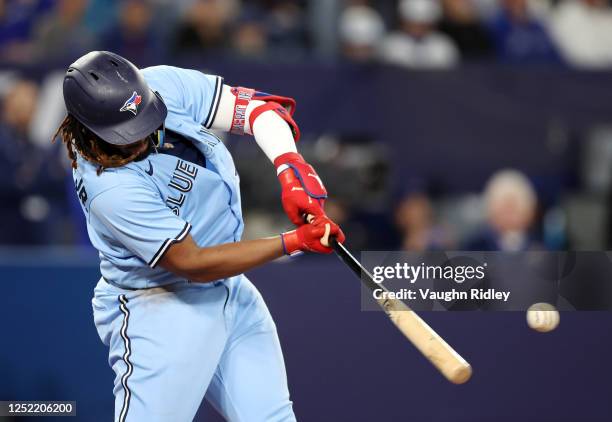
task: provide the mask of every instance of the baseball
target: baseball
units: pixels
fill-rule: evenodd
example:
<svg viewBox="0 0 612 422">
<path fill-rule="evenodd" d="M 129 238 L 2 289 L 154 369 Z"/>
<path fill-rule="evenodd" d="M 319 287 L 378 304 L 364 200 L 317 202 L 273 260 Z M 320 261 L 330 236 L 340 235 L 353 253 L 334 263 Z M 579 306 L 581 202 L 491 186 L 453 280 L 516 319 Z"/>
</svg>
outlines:
<svg viewBox="0 0 612 422">
<path fill-rule="evenodd" d="M 547 303 L 536 303 L 529 307 L 527 311 L 527 323 L 529 327 L 539 332 L 549 332 L 555 329 L 558 325 L 560 321 L 560 315 L 556 308 L 552 305 Z"/>
</svg>

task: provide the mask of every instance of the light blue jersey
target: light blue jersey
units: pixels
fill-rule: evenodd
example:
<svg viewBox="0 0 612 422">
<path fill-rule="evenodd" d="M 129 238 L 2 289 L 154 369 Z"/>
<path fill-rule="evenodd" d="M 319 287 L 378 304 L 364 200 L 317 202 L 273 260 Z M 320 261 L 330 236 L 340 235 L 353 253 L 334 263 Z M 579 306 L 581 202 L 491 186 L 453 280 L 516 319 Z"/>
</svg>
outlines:
<svg viewBox="0 0 612 422">
<path fill-rule="evenodd" d="M 208 283 L 194 283 L 172 274 L 157 265 L 172 243 L 180 241 L 190 233 L 199 246 L 204 247 L 240 240 L 243 228 L 239 190 L 239 179 L 229 153 L 219 139 L 209 132 L 219 104 L 223 81 L 220 77 L 208 76 L 196 71 L 160 66 L 142 70 L 150 87 L 161 95 L 168 109 L 165 124 L 169 141 L 176 147 L 151 154 L 143 160 L 97 173 L 97 167 L 79 156 L 74 174 L 77 194 L 83 206 L 90 238 L 100 255 L 102 279 L 98 282 L 92 302 L 95 325 L 102 342 L 109 347 L 109 363 L 114 372 L 115 422 L 191 422 L 205 397 L 227 420 L 251 422 L 295 422 L 283 360 L 275 325 L 263 299 L 253 284 L 243 275 Z"/>
<path fill-rule="evenodd" d="M 147 288 L 178 282 L 180 278 L 158 267 L 157 263 L 171 244 L 183 239 L 189 232 L 199 246 L 204 247 L 240 240 L 243 228 L 239 189 L 239 180 L 232 158 L 223 143 L 208 130 L 216 114 L 223 81 L 220 77 L 206 75 L 198 71 L 165 66 L 155 66 L 142 71 L 149 86 L 160 94 L 168 109 L 166 128 L 188 138 L 206 158 L 206 168 L 177 156 L 161 153 L 152 153 L 144 160 L 130 163 L 120 168 L 107 169 L 98 175 L 96 166 L 79 157 L 74 174 L 76 189 L 86 216 L 89 237 L 100 254 L 102 276 L 110 283 L 125 288 Z"/>
</svg>

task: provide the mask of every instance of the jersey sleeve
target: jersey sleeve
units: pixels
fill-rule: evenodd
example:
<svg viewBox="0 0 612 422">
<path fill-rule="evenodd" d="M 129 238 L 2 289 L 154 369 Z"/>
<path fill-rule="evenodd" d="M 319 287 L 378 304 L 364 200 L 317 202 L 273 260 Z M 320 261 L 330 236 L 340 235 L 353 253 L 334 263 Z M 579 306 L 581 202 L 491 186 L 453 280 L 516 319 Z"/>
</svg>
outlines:
<svg viewBox="0 0 612 422">
<path fill-rule="evenodd" d="M 125 248 L 146 262 L 150 267 L 154 268 L 172 244 L 183 240 L 189 233 L 191 225 L 174 214 L 164 203 L 159 194 L 143 186 L 121 186 L 110 189 L 100 194 L 93 199 L 90 206 L 90 221 L 93 226 L 102 225 L 110 235 Z"/>
<path fill-rule="evenodd" d="M 210 129 L 218 109 L 223 85 L 223 77 L 205 74 L 197 70 L 180 68 L 172 66 L 156 66 L 142 70 L 148 82 L 154 89 L 164 90 L 161 96 L 165 99 L 173 97 L 171 102 L 177 104 L 181 112 L 186 112 L 198 122 Z"/>
</svg>

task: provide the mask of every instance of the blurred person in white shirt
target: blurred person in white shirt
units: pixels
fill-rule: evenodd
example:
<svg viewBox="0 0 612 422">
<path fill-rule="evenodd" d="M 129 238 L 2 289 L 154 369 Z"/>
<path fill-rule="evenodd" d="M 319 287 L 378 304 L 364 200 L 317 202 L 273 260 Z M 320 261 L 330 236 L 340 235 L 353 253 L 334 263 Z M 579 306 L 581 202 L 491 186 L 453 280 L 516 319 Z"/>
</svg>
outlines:
<svg viewBox="0 0 612 422">
<path fill-rule="evenodd" d="M 607 0 L 564 0 L 551 15 L 550 30 L 552 36 L 566 61 L 573 66 L 590 69 L 604 68 L 612 66 L 612 11 Z"/>
<path fill-rule="evenodd" d="M 536 192 L 530 180 L 521 172 L 511 169 L 505 169 L 494 173 L 488 181 L 483 194 L 483 199 L 486 211 L 486 224 L 464 244 L 464 249 L 478 251 L 504 251 L 515 252 L 536 249 L 541 247 L 534 237 L 532 231 L 535 220 L 538 201 Z"/>
<path fill-rule="evenodd" d="M 459 62 L 460 56 L 458 49 L 448 36 L 436 30 L 436 25 L 442 16 L 442 9 L 438 0 L 401 0 L 399 4 L 399 12 L 401 20 L 401 29 L 388 35 L 383 41 L 380 48 L 380 58 L 384 62 L 417 69 L 440 69 L 451 68 Z"/>
<path fill-rule="evenodd" d="M 362 5 L 348 6 L 339 17 L 339 37 L 343 56 L 351 60 L 358 61 L 368 61 L 374 58 L 378 47 L 385 33 L 385 26 L 382 18 L 377 11 L 368 6 Z"/>
</svg>

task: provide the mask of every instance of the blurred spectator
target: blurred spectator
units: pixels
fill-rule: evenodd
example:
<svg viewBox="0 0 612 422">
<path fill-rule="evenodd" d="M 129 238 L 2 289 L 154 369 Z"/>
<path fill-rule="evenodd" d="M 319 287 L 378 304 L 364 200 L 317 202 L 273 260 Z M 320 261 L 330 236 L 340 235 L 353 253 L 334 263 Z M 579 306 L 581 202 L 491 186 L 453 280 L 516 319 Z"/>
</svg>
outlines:
<svg viewBox="0 0 612 422">
<path fill-rule="evenodd" d="M 383 20 L 377 11 L 367 6 L 349 6 L 341 14 L 339 20 L 339 35 L 342 53 L 346 58 L 356 61 L 368 61 L 374 59 L 381 40 L 385 32 L 385 28 Z"/>
<path fill-rule="evenodd" d="M 260 9 L 251 9 L 243 12 L 241 16 L 234 26 L 231 37 L 232 49 L 232 54 L 244 58 L 263 60 L 267 59 L 269 40 L 268 28 L 265 23 L 265 16 Z"/>
<path fill-rule="evenodd" d="M 531 13 L 526 0 L 502 0 L 500 10 L 490 24 L 490 28 L 495 44 L 499 59 L 505 62 L 522 64 L 531 63 L 559 63 L 559 57 L 553 44 L 543 24 Z"/>
<path fill-rule="evenodd" d="M 489 19 L 494 16 L 494 14 L 498 11 L 500 0 L 473 0 L 475 9 L 478 11 L 478 15 L 480 16 L 481 20 L 485 20 Z"/>
<path fill-rule="evenodd" d="M 561 3 L 551 17 L 551 32 L 565 60 L 572 65 L 585 68 L 598 68 L 612 66 L 612 11 L 606 0 L 572 0 Z"/>
<path fill-rule="evenodd" d="M 381 57 L 384 62 L 395 64 L 410 68 L 448 68 L 454 66 L 459 60 L 459 52 L 451 39 L 446 35 L 436 31 L 435 27 L 441 16 L 441 7 L 438 1 L 428 0 L 401 0 L 399 4 L 399 13 L 401 21 L 401 26 L 400 30 L 392 33 L 383 40 L 380 51 Z"/>
<path fill-rule="evenodd" d="M 480 22 L 479 16 L 474 4 L 474 0 L 443 0 L 444 14 L 444 18 L 440 24 L 439 29 L 453 39 L 457 45 L 463 57 L 467 59 L 475 59 L 490 56 L 493 52 L 493 47 L 492 42 L 486 29 Z"/>
<path fill-rule="evenodd" d="M 479 251 L 523 251 L 537 246 L 530 231 L 534 221 L 537 202 L 536 194 L 530 182 L 524 174 L 514 170 L 503 170 L 494 174 L 488 181 L 483 195 L 485 203 L 488 223 L 486 227 L 467 242 L 465 249 Z"/>
<path fill-rule="evenodd" d="M 49 141 L 49 137 L 57 128 L 65 117 L 66 111 L 63 96 L 63 79 L 65 75 L 65 70 L 61 69 L 50 73 L 44 77 L 40 84 L 38 92 L 36 110 L 31 119 L 29 131 L 29 138 L 31 142 L 45 149 L 53 148 Z"/>
<path fill-rule="evenodd" d="M 3 228 L 0 232 L 0 244 L 36 244 L 45 243 L 51 239 L 61 239 L 65 237 L 56 232 L 62 230 L 61 219 L 61 210 L 64 205 L 64 191 L 63 182 L 66 170 L 60 165 L 53 152 L 58 150 L 45 150 L 31 143 L 28 137 L 29 126 L 37 104 L 38 86 L 32 82 L 23 80 L 15 83 L 6 95 L 3 101 L 0 125 L 0 200 L 3 204 L 2 213 Z"/>
<path fill-rule="evenodd" d="M 176 30 L 172 45 L 172 52 L 179 55 L 186 54 L 198 54 L 217 53 L 229 44 L 228 30 L 230 23 L 235 11 L 235 2 L 226 0 L 195 0 L 184 15 L 181 22 Z"/>
<path fill-rule="evenodd" d="M 269 45 L 274 55 L 285 59 L 293 57 L 299 57 L 303 55 L 309 45 L 309 39 L 305 24 L 306 18 L 303 8 L 299 5 L 297 0 L 268 0 L 269 5 L 266 14 L 267 17 L 266 22 Z"/>
<path fill-rule="evenodd" d="M 2 112 L 2 121 L 6 129 L 10 130 L 18 139 L 22 139 L 26 137 L 29 130 L 30 119 L 34 113 L 37 103 L 38 89 L 37 85 L 33 82 L 23 80 L 21 81 L 16 81 L 8 91 L 4 100 Z"/>
<path fill-rule="evenodd" d="M 145 0 L 127 0 L 121 3 L 118 22 L 114 25 L 104 34 L 102 44 L 104 49 L 111 51 L 126 57 L 138 66 L 142 66 L 158 62 L 163 55 L 161 43 L 159 39 L 159 34 L 155 31 L 155 27 L 152 23 L 153 8 L 149 1 Z"/>
<path fill-rule="evenodd" d="M 102 34 L 109 28 L 116 23 L 118 16 L 119 3 L 115 0 L 88 0 L 88 7 L 83 19 L 90 32 L 94 34 Z"/>
<path fill-rule="evenodd" d="M 36 25 L 38 19 L 52 7 L 52 0 L 0 0 L 0 52 L 2 60 L 10 62 L 27 62 L 32 60 L 33 51 L 32 50 L 31 40 L 32 32 Z"/>
<path fill-rule="evenodd" d="M 422 193 L 416 193 L 405 197 L 396 208 L 395 217 L 396 224 L 400 231 L 402 236 L 402 249 L 408 251 L 419 251 L 444 250 L 452 247 L 452 243 L 451 238 L 447 230 L 440 226 L 434 225 L 433 216 L 432 205 L 428 196 Z"/>
<path fill-rule="evenodd" d="M 36 60 L 48 59 L 54 57 L 66 57 L 69 59 L 75 59 L 82 54 L 92 49 L 93 43 L 93 39 L 88 29 L 84 23 L 83 17 L 88 5 L 88 0 L 57 0 L 54 11 L 43 18 L 41 23 L 37 25 L 38 29 L 35 37 L 34 54 Z"/>
</svg>

